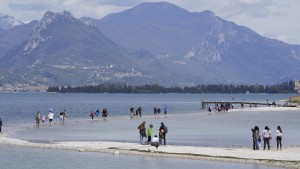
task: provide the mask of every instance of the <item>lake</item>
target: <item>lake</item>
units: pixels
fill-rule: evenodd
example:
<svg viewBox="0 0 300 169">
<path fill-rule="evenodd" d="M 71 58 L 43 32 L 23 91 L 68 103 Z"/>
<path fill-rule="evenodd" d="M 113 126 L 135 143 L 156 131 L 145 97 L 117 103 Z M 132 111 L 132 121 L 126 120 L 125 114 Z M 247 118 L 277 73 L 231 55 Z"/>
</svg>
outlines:
<svg viewBox="0 0 300 169">
<path fill-rule="evenodd" d="M 209 115 L 207 109 L 201 109 L 201 100 L 212 101 L 239 101 L 266 102 L 266 100 L 279 102 L 292 96 L 288 94 L 106 94 L 70 94 L 48 93 L 1 93 L 0 96 L 1 101 L 0 106 L 1 107 L 0 116 L 4 123 L 4 131 L 9 133 L 10 137 L 22 139 L 34 142 L 47 142 L 71 140 L 86 141 L 94 140 L 105 141 L 121 141 L 139 143 L 139 138 L 137 127 L 142 121 L 146 121 L 147 125 L 154 124 L 153 134 L 158 134 L 158 129 L 161 122 L 165 123 L 169 129 L 167 136 L 167 143 L 177 145 L 211 146 L 224 147 L 241 146 L 251 148 L 252 140 L 251 133 L 251 129 L 254 125 L 258 125 L 262 132 L 263 126 L 268 125 L 274 134 L 277 125 L 281 125 L 284 133 L 283 146 L 297 145 L 300 138 L 298 134 L 300 111 L 291 110 L 271 111 L 264 111 L 253 108 L 253 111 L 244 111 L 237 108 L 232 112 L 219 114 L 213 113 Z M 253 165 L 211 162 L 207 161 L 183 160 L 182 165 L 173 165 L 175 160 L 166 158 L 166 168 L 171 168 L 175 166 L 179 166 L 182 168 L 196 168 L 201 162 L 205 168 L 217 168 L 221 167 L 230 168 L 242 168 L 241 167 L 259 168 L 259 165 Z M 55 117 L 54 121 L 56 124 L 49 128 L 47 121 L 39 128 L 34 127 L 34 117 L 37 110 L 46 115 L 50 108 L 54 111 Z M 145 161 L 149 166 L 153 162 L 153 167 L 160 166 L 162 162 L 161 159 L 149 157 L 128 157 L 118 156 L 119 163 L 116 168 L 120 167 L 131 160 L 140 161 Z M 89 112 L 98 109 L 102 110 L 105 107 L 109 109 L 109 115 L 107 120 L 97 119 L 92 121 L 89 116 Z M 23 149 L 19 149 L 23 151 L 16 151 L 15 154 L 18 155 L 32 151 L 36 154 L 51 156 L 57 150 Z M 142 107 L 143 111 L 141 118 L 129 119 L 129 109 L 131 106 Z M 158 116 L 153 116 L 153 107 L 163 107 L 165 104 L 168 108 L 168 116 L 162 114 Z M 64 125 L 59 125 L 59 112 L 65 109 L 68 111 L 68 117 Z M 82 158 L 81 154 L 74 152 L 63 151 L 58 154 L 65 154 L 76 159 Z M 116 156 L 101 154 L 95 155 L 101 158 L 107 158 L 111 160 Z M 87 153 L 86 157 L 92 156 L 92 160 L 95 153 Z M 10 149 L 11 147 L 1 145 L 1 149 Z M 271 141 L 271 145 L 274 147 L 276 141 Z M 88 168 L 94 168 L 92 163 Z M 60 155 L 61 158 L 65 158 L 65 155 Z M 70 163 L 64 167 L 72 166 Z M 140 168 L 138 164 L 135 168 Z M 27 168 L 30 168 L 29 163 Z"/>
</svg>

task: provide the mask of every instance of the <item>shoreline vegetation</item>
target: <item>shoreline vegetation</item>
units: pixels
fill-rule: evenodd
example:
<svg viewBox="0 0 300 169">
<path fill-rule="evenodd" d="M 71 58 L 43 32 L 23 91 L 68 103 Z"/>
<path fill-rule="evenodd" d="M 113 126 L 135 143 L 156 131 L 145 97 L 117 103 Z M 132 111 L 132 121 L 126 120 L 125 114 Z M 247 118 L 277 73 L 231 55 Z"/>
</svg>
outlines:
<svg viewBox="0 0 300 169">
<path fill-rule="evenodd" d="M 110 83 L 95 85 L 91 85 L 78 87 L 64 86 L 66 87 L 52 86 L 48 87 L 47 92 L 70 93 L 234 93 L 267 93 L 271 94 L 278 93 L 296 93 L 294 81 L 290 81 L 282 83 L 271 85 L 257 85 L 259 84 L 251 85 L 234 85 L 230 84 L 204 85 L 205 84 L 189 87 L 188 86 L 182 87 L 168 87 L 162 86 L 158 84 L 144 85 L 135 86 L 131 85 L 127 85 L 126 83 L 116 83 L 112 84 Z"/>
</svg>

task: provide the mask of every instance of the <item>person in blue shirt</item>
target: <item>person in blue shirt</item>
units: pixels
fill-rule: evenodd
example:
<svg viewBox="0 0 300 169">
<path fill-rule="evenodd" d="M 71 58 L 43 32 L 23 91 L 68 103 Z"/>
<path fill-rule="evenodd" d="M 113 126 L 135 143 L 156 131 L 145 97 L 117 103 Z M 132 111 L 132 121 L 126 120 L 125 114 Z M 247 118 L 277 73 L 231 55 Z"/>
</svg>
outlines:
<svg viewBox="0 0 300 169">
<path fill-rule="evenodd" d="M 164 105 L 164 113 L 166 116 L 167 112 L 167 107 L 168 106 Z"/>
</svg>

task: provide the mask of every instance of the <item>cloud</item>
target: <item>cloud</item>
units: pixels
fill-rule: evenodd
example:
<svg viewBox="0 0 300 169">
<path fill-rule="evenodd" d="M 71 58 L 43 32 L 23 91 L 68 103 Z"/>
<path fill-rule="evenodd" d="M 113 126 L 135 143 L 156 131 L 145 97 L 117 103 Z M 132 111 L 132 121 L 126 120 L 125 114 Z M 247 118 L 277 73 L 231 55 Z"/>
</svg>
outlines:
<svg viewBox="0 0 300 169">
<path fill-rule="evenodd" d="M 75 17 L 79 18 L 85 16 L 87 16 L 99 19 L 107 15 L 107 14 L 119 12 L 130 8 L 144 2 L 155 2 L 166 1 L 179 6 L 192 12 L 200 12 L 206 10 L 210 10 L 212 11 L 222 18 L 226 19 L 251 28 L 252 29 L 270 37 L 288 37 L 284 38 L 296 42 L 295 38 L 296 36 L 300 44 L 300 35 L 297 37 L 300 25 L 297 21 L 299 17 L 300 1 L 292 0 L 277 1 L 275 0 L 0 0 L 0 13 L 10 15 L 24 22 L 41 19 L 46 11 L 58 12 L 66 10 L 72 13 Z"/>
<path fill-rule="evenodd" d="M 32 2 L 10 2 L 9 1 L 8 6 L 11 10 L 26 11 L 41 11 L 46 9 L 48 7 L 45 5 L 40 3 Z"/>
</svg>

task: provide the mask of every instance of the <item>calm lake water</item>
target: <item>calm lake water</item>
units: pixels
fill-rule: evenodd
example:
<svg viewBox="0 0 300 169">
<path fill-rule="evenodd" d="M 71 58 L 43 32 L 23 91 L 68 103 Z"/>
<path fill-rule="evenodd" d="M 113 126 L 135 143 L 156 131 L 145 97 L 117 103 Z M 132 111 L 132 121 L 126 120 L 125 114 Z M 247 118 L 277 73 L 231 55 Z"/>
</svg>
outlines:
<svg viewBox="0 0 300 169">
<path fill-rule="evenodd" d="M 57 169 L 61 168 L 66 169 L 78 169 L 76 168 L 87 169 L 105 168 L 114 169 L 183 169 L 207 169 L 211 168 L 218 169 L 241 169 L 239 168 L 248 169 L 280 169 L 275 167 L 262 166 L 250 164 L 233 163 L 229 163 L 213 161 L 195 160 L 172 158 L 153 157 L 130 155 L 132 156 L 124 155 L 116 155 L 99 153 L 81 152 L 66 151 L 62 150 L 44 149 L 38 149 L 6 146 L 0 145 L 0 166 L 4 169 L 31 169 L 35 168 L 52 169 Z"/>
<path fill-rule="evenodd" d="M 47 114 L 50 107 L 58 117 L 58 113 L 66 109 L 68 112 L 69 117 L 83 118 L 88 116 L 89 112 L 98 109 L 102 110 L 105 106 L 109 111 L 109 116 L 129 116 L 129 107 L 134 106 L 136 108 L 140 106 L 143 108 L 143 114 L 146 115 L 153 114 L 153 108 L 154 106 L 162 108 L 166 104 L 169 112 L 173 114 L 179 113 L 200 112 L 207 112 L 204 110 L 200 109 L 201 105 L 201 100 L 212 101 L 243 101 L 266 102 L 266 100 L 278 102 L 291 96 L 290 94 L 70 94 L 48 93 L 0 93 L 0 115 L 5 121 L 18 122 L 28 122 L 32 120 L 36 112 L 39 111 L 43 114 Z"/>
<path fill-rule="evenodd" d="M 86 141 L 90 140 L 103 141 L 120 141 L 138 143 L 139 139 L 137 127 L 142 121 L 146 121 L 147 125 L 154 124 L 153 134 L 157 134 L 161 121 L 168 125 L 167 143 L 177 145 L 214 146 L 220 147 L 245 146 L 250 148 L 252 143 L 251 128 L 257 124 L 261 130 L 267 124 L 274 133 L 277 125 L 281 125 L 284 132 L 283 146 L 298 145 L 300 138 L 298 129 L 300 128 L 300 111 L 291 110 L 277 111 L 263 111 L 259 109 L 252 111 L 243 111 L 238 108 L 230 113 L 208 115 L 207 111 L 200 108 L 200 100 L 213 101 L 239 101 L 266 102 L 266 100 L 279 102 L 292 96 L 288 94 L 69 94 L 47 93 L 0 93 L 0 116 L 4 123 L 4 132 L 9 132 L 9 136 L 34 142 L 47 142 L 69 140 Z M 32 168 L 33 163 L 23 162 L 31 158 L 38 158 L 38 164 L 42 165 L 41 161 L 54 160 L 58 161 L 44 166 L 50 168 L 62 166 L 68 168 L 84 165 L 88 167 L 81 168 L 96 168 L 96 165 L 102 165 L 106 168 L 123 168 L 127 166 L 131 168 L 219 168 L 268 168 L 264 166 L 191 160 L 130 156 L 116 156 L 98 153 L 83 153 L 64 151 L 14 147 L 0 145 L 0 166 L 9 166 L 10 160 L 14 161 L 15 168 L 20 168 L 24 163 L 25 168 Z M 37 110 L 46 115 L 51 107 L 55 113 L 54 126 L 49 127 L 47 121 L 38 128 L 34 127 L 34 117 Z M 101 110 L 105 107 L 109 108 L 109 117 L 106 121 L 99 119 L 92 121 L 88 115 L 90 111 Z M 140 118 L 129 119 L 129 109 L 132 105 L 136 107 L 142 106 L 144 115 Z M 168 108 L 168 116 L 153 116 L 153 106 L 162 108 L 166 104 Z M 68 118 L 64 126 L 59 125 L 59 111 L 68 110 Z M 274 149 L 275 142 L 273 139 L 271 144 Z M 28 157 L 24 154 L 33 154 Z M 23 158 L 10 158 L 15 156 Z M 101 163 L 98 159 L 104 159 Z"/>
</svg>

